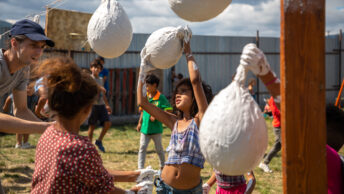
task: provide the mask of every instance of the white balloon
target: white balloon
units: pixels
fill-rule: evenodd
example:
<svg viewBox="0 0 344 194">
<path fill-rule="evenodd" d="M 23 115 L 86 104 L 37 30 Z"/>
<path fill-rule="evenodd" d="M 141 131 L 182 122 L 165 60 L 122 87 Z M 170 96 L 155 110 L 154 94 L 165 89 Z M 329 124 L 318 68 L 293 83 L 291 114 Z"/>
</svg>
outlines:
<svg viewBox="0 0 344 194">
<path fill-rule="evenodd" d="M 179 60 L 182 55 L 183 51 L 183 43 L 184 39 L 187 43 L 191 37 L 192 31 L 187 27 L 183 27 L 166 27 L 158 30 L 152 33 L 147 40 L 145 46 L 141 52 L 141 57 L 143 62 L 148 62 L 157 68 L 162 69 L 166 69 L 171 67 L 175 65 Z"/>
<path fill-rule="evenodd" d="M 132 38 L 132 27 L 129 19 L 126 13 L 121 5 L 117 1 L 113 0 L 102 0 L 101 4 L 94 13 L 91 18 L 88 25 L 87 33 L 88 41 L 91 47 L 97 54 L 106 58 L 113 58 L 117 57 L 121 55 L 127 50 L 130 45 Z"/>
<path fill-rule="evenodd" d="M 217 95 L 216 95 L 211 103 L 208 107 L 202 119 L 200 126 L 200 144 L 201 150 L 206 160 L 216 169 L 222 173 L 228 175 L 242 175 L 254 169 L 262 159 L 267 147 L 268 138 L 266 124 L 259 107 L 243 84 L 246 76 L 246 70 L 240 65 L 237 70 L 237 74 L 234 81 Z"/>
<path fill-rule="evenodd" d="M 168 0 L 170 6 L 173 11 L 180 17 L 186 20 L 194 22 L 206 21 L 215 17 L 224 11 L 224 9 L 233 1 L 231 0 Z"/>
</svg>

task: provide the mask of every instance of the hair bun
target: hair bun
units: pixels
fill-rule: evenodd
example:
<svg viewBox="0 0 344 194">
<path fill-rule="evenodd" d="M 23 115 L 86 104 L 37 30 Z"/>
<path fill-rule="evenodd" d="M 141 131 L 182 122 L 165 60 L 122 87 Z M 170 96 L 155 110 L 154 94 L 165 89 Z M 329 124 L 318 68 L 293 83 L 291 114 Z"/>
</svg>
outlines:
<svg viewBox="0 0 344 194">
<path fill-rule="evenodd" d="M 63 86 L 65 91 L 72 93 L 79 90 L 81 85 L 81 74 L 80 70 L 72 66 L 69 66 L 69 68 L 66 68 L 64 74 L 61 75 L 64 77 L 61 77 L 62 79 L 61 85 Z"/>
<path fill-rule="evenodd" d="M 48 59 L 43 61 L 39 68 L 39 71 L 41 75 L 45 76 L 47 80 L 47 84 L 48 88 L 56 88 L 56 89 L 68 92 L 73 93 L 79 90 L 81 86 L 81 70 L 70 57 L 58 57 L 56 58 Z"/>
</svg>

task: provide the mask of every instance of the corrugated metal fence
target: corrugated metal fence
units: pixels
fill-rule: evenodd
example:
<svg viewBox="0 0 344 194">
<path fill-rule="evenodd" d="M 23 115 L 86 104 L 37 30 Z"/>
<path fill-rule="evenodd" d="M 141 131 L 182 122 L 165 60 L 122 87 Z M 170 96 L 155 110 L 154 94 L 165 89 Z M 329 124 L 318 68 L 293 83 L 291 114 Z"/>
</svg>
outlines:
<svg viewBox="0 0 344 194">
<path fill-rule="evenodd" d="M 207 36 L 200 36 L 194 35 L 191 41 L 191 45 L 193 53 L 200 68 L 202 79 L 212 87 L 214 93 L 217 93 L 231 82 L 232 76 L 235 72 L 240 60 L 240 55 L 245 44 L 250 43 L 259 43 L 259 47 L 264 51 L 271 66 L 279 77 L 280 71 L 280 42 L 279 38 L 274 38 L 262 37 L 258 39 L 255 37 L 241 37 Z M 147 34 L 134 34 L 132 42 L 125 54 L 115 59 L 105 59 L 105 67 L 109 69 L 112 74 L 112 79 L 110 85 L 112 85 L 112 93 L 118 95 L 118 86 L 116 90 L 116 74 L 123 76 L 125 71 L 125 75 L 134 75 L 126 82 L 121 81 L 121 88 L 123 83 L 127 92 L 125 99 L 129 99 L 129 86 L 135 88 L 136 84 L 137 69 L 140 65 L 140 52 L 144 45 L 149 35 Z M 339 90 L 340 83 L 344 76 L 343 67 L 343 61 L 340 61 L 340 53 L 342 57 L 343 51 L 339 51 L 339 36 L 326 37 L 326 95 L 327 103 L 334 103 Z M 98 56 L 94 53 L 76 51 L 50 51 L 46 50 L 44 57 L 48 57 L 58 55 L 68 55 L 74 58 L 77 64 L 82 67 L 88 68 L 91 61 Z M 163 71 L 163 93 L 169 97 L 172 91 L 171 76 L 171 69 L 167 69 Z M 263 99 L 270 97 L 264 85 L 259 81 L 255 89 L 260 106 L 265 105 Z M 183 56 L 179 62 L 175 65 L 175 73 L 181 73 L 187 78 L 188 74 L 185 57 Z M 131 107 L 135 107 L 135 100 L 130 100 L 130 107 L 121 107 L 122 111 L 114 111 L 114 114 L 122 115 L 133 114 L 137 112 Z M 117 106 L 120 100 L 114 102 L 112 106 Z M 248 78 L 254 77 L 249 73 Z M 344 43 L 342 42 L 341 48 L 344 48 Z M 126 101 L 121 103 L 129 104 Z M 128 82 L 133 83 L 131 86 Z M 113 100 L 117 98 L 113 96 Z"/>
</svg>

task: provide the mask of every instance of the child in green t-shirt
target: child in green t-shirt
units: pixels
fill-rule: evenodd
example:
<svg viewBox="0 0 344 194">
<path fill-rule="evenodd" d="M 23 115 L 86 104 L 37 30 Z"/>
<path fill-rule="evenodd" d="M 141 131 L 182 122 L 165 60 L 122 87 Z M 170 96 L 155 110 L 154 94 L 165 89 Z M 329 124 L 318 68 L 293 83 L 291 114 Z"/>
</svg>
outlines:
<svg viewBox="0 0 344 194">
<path fill-rule="evenodd" d="M 163 133 L 162 123 L 158 121 L 152 116 L 143 110 L 141 113 L 140 119 L 137 127 L 137 131 L 141 133 L 140 143 L 140 147 L 138 157 L 138 168 L 143 170 L 146 156 L 146 151 L 149 143 L 152 138 L 155 145 L 156 151 L 159 157 L 160 161 L 160 167 L 163 168 L 165 160 L 165 157 L 161 139 L 162 139 L 162 131 Z M 165 96 L 158 91 L 157 88 L 159 84 L 159 78 L 153 74 L 146 75 L 145 81 L 147 90 L 147 97 L 149 102 L 162 109 L 166 111 L 170 111 L 173 110 Z"/>
</svg>

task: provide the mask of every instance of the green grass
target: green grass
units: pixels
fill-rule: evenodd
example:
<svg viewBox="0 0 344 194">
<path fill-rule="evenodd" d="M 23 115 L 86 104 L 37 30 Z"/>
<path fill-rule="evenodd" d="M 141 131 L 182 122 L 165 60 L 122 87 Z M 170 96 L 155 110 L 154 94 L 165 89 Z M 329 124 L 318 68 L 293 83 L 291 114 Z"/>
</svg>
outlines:
<svg viewBox="0 0 344 194">
<path fill-rule="evenodd" d="M 35 149 L 24 150 L 14 148 L 15 142 L 15 136 L 13 135 L 0 136 L 0 177 L 6 193 L 30 193 L 31 179 L 34 169 Z M 103 142 L 107 152 L 101 154 L 105 167 L 109 169 L 122 170 L 135 170 L 137 167 L 137 155 L 139 147 L 140 135 L 136 130 L 136 125 L 126 125 L 124 126 L 115 126 L 110 129 L 106 135 Z M 271 161 L 270 166 L 274 172 L 271 174 L 264 173 L 258 168 L 254 170 L 257 181 L 254 193 L 282 193 L 281 153 Z M 159 160 L 154 148 L 153 142 L 151 141 L 147 151 L 146 166 L 150 165 L 155 169 L 159 169 Z M 205 168 L 201 171 L 201 175 L 204 182 L 209 178 L 212 172 L 211 166 L 206 161 Z M 171 131 L 167 127 L 164 131 L 162 140 L 164 148 L 168 147 Z M 271 120 L 267 120 L 267 123 L 269 131 L 269 144 L 268 151 L 273 144 L 274 138 L 271 126 Z M 115 183 L 116 186 L 126 189 L 128 189 L 136 183 Z M 29 143 L 33 145 L 36 145 L 40 135 L 30 135 Z M 101 130 L 102 129 L 98 128 L 95 131 L 94 139 L 98 137 Z M 79 134 L 87 136 L 87 130 L 84 127 Z M 215 184 L 210 192 L 215 194 Z"/>
</svg>

